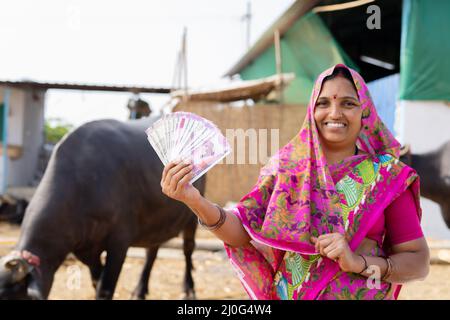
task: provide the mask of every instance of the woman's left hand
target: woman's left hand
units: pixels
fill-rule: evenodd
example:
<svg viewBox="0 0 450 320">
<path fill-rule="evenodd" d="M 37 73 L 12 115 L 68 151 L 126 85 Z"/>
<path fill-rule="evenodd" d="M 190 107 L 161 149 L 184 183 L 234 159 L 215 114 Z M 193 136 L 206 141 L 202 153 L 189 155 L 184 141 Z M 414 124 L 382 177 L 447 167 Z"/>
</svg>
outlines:
<svg viewBox="0 0 450 320">
<path fill-rule="evenodd" d="M 345 237 L 345 236 L 339 233 L 331 233 L 327 234 L 323 234 L 318 237 L 311 236 L 311 241 L 315 246 L 316 250 L 323 256 L 328 258 L 338 263 L 342 271 L 347 272 L 360 272 L 364 267 L 364 261 L 356 254 L 351 250 Z"/>
</svg>

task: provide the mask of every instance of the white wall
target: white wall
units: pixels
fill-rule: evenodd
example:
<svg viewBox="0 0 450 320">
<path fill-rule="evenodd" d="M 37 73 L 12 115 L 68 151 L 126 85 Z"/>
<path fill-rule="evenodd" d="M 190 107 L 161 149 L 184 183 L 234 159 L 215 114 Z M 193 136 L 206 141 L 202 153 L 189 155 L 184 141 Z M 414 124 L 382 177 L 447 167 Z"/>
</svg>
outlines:
<svg viewBox="0 0 450 320">
<path fill-rule="evenodd" d="M 39 90 L 30 90 L 10 88 L 10 98 L 8 122 L 8 145 L 14 145 L 22 147 L 22 154 L 20 158 L 13 160 L 8 158 L 8 167 L 7 171 L 8 177 L 8 187 L 27 186 L 32 182 L 37 165 L 39 151 L 43 141 L 44 111 L 45 91 Z M 0 86 L 0 101 L 4 103 L 4 87 Z M 0 181 L 3 181 L 3 165 L 0 165 Z"/>
<path fill-rule="evenodd" d="M 9 107 L 8 126 L 8 144 L 13 145 L 22 146 L 23 140 L 23 121 L 25 102 L 25 91 L 18 89 L 10 89 L 10 97 L 9 99 L 10 103 Z M 4 104 L 4 87 L 0 85 L 0 102 Z"/>
<path fill-rule="evenodd" d="M 44 113 L 45 91 L 39 90 L 27 90 L 25 93 L 25 101 L 22 122 L 23 151 L 22 156 L 20 159 L 9 161 L 9 186 L 25 186 L 30 184 L 34 177 L 37 167 L 39 152 L 44 140 Z"/>
<path fill-rule="evenodd" d="M 397 109 L 396 130 L 402 143 L 407 143 L 411 144 L 415 153 L 422 153 L 434 150 L 445 142 L 450 140 L 450 103 L 438 101 L 400 101 Z"/>
<path fill-rule="evenodd" d="M 8 145 L 12 145 L 23 146 L 23 119 L 25 100 L 25 93 L 23 90 L 10 88 L 9 91 L 9 101 L 8 124 L 8 131 L 7 135 Z M 5 174 L 4 172 L 3 156 L 0 159 L 0 182 L 2 188 Z M 0 86 L 0 103 L 4 103 L 5 90 L 5 86 Z M 10 177 L 10 159 L 8 159 L 7 164 L 7 169 L 6 174 Z M 6 152 L 7 148 L 5 147 L 2 151 Z M 7 184 L 9 184 L 9 178 Z M 4 143 L 2 140 L 2 144 Z"/>
<path fill-rule="evenodd" d="M 445 142 L 450 140 L 450 105 L 448 102 L 436 101 L 400 101 L 398 105 L 395 126 L 398 140 L 403 144 L 410 144 L 413 153 L 424 153 L 435 150 Z M 450 240 L 450 231 L 446 226 L 441 215 L 439 206 L 435 203 L 425 198 L 421 198 L 421 202 L 423 213 L 422 226 L 426 236 L 436 239 L 445 239 Z"/>
</svg>

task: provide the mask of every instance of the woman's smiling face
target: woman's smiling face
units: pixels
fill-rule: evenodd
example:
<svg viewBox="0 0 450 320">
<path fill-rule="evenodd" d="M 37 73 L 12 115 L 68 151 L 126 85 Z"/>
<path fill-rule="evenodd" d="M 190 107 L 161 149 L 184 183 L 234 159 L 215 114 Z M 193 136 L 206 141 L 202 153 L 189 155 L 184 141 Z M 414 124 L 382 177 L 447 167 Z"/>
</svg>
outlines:
<svg viewBox="0 0 450 320">
<path fill-rule="evenodd" d="M 361 122 L 362 112 L 358 96 L 353 84 L 347 79 L 339 75 L 334 78 L 327 80 L 322 84 L 322 88 L 316 103 L 314 111 L 314 117 L 322 142 L 330 146 L 339 147 L 346 147 L 355 144 L 361 128 Z"/>
</svg>

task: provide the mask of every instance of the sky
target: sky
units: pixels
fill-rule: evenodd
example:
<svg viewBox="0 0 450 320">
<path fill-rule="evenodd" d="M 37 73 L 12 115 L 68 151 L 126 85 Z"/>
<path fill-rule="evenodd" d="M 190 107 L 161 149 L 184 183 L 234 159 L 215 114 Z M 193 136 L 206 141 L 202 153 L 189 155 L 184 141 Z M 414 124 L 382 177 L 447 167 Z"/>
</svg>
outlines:
<svg viewBox="0 0 450 320">
<path fill-rule="evenodd" d="M 86 1 L 64 0 L 15 0 L 2 3 L 0 13 L 0 80 L 27 80 L 119 85 L 134 85 L 164 87 L 172 87 L 177 53 L 180 48 L 183 28 L 187 27 L 187 62 L 189 87 L 197 88 L 219 82 L 221 77 L 246 51 L 246 24 L 242 18 L 247 9 L 247 0 L 138 0 L 116 1 L 94 0 Z M 48 90 L 46 98 L 46 118 L 60 118 L 76 126 L 88 121 L 101 118 L 127 119 L 126 103 L 131 96 L 127 93 L 105 93 L 62 90 Z M 265 31 L 295 0 L 251 0 L 251 44 Z M 168 95 L 142 95 L 156 110 L 169 100 Z"/>
</svg>

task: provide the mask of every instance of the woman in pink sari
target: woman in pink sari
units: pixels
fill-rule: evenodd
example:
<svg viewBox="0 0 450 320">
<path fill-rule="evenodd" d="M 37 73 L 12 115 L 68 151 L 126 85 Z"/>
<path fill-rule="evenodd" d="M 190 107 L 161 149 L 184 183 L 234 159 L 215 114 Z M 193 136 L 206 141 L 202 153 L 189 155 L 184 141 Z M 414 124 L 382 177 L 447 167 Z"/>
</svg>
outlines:
<svg viewBox="0 0 450 320">
<path fill-rule="evenodd" d="M 420 226 L 419 179 L 415 171 L 398 160 L 400 145 L 380 120 L 363 79 L 358 73 L 344 65 L 337 65 L 321 73 L 315 84 L 304 123 L 298 134 L 286 145 L 278 151 L 262 169 L 257 182 L 250 192 L 242 198 L 233 210 L 227 211 L 208 201 L 189 183 L 192 167 L 189 163 L 173 162 L 165 167 L 161 182 L 163 192 L 170 197 L 184 202 L 197 214 L 200 223 L 223 241 L 229 258 L 250 298 L 291 300 L 304 299 L 397 299 L 402 283 L 425 278 L 429 269 L 429 250 Z"/>
</svg>

